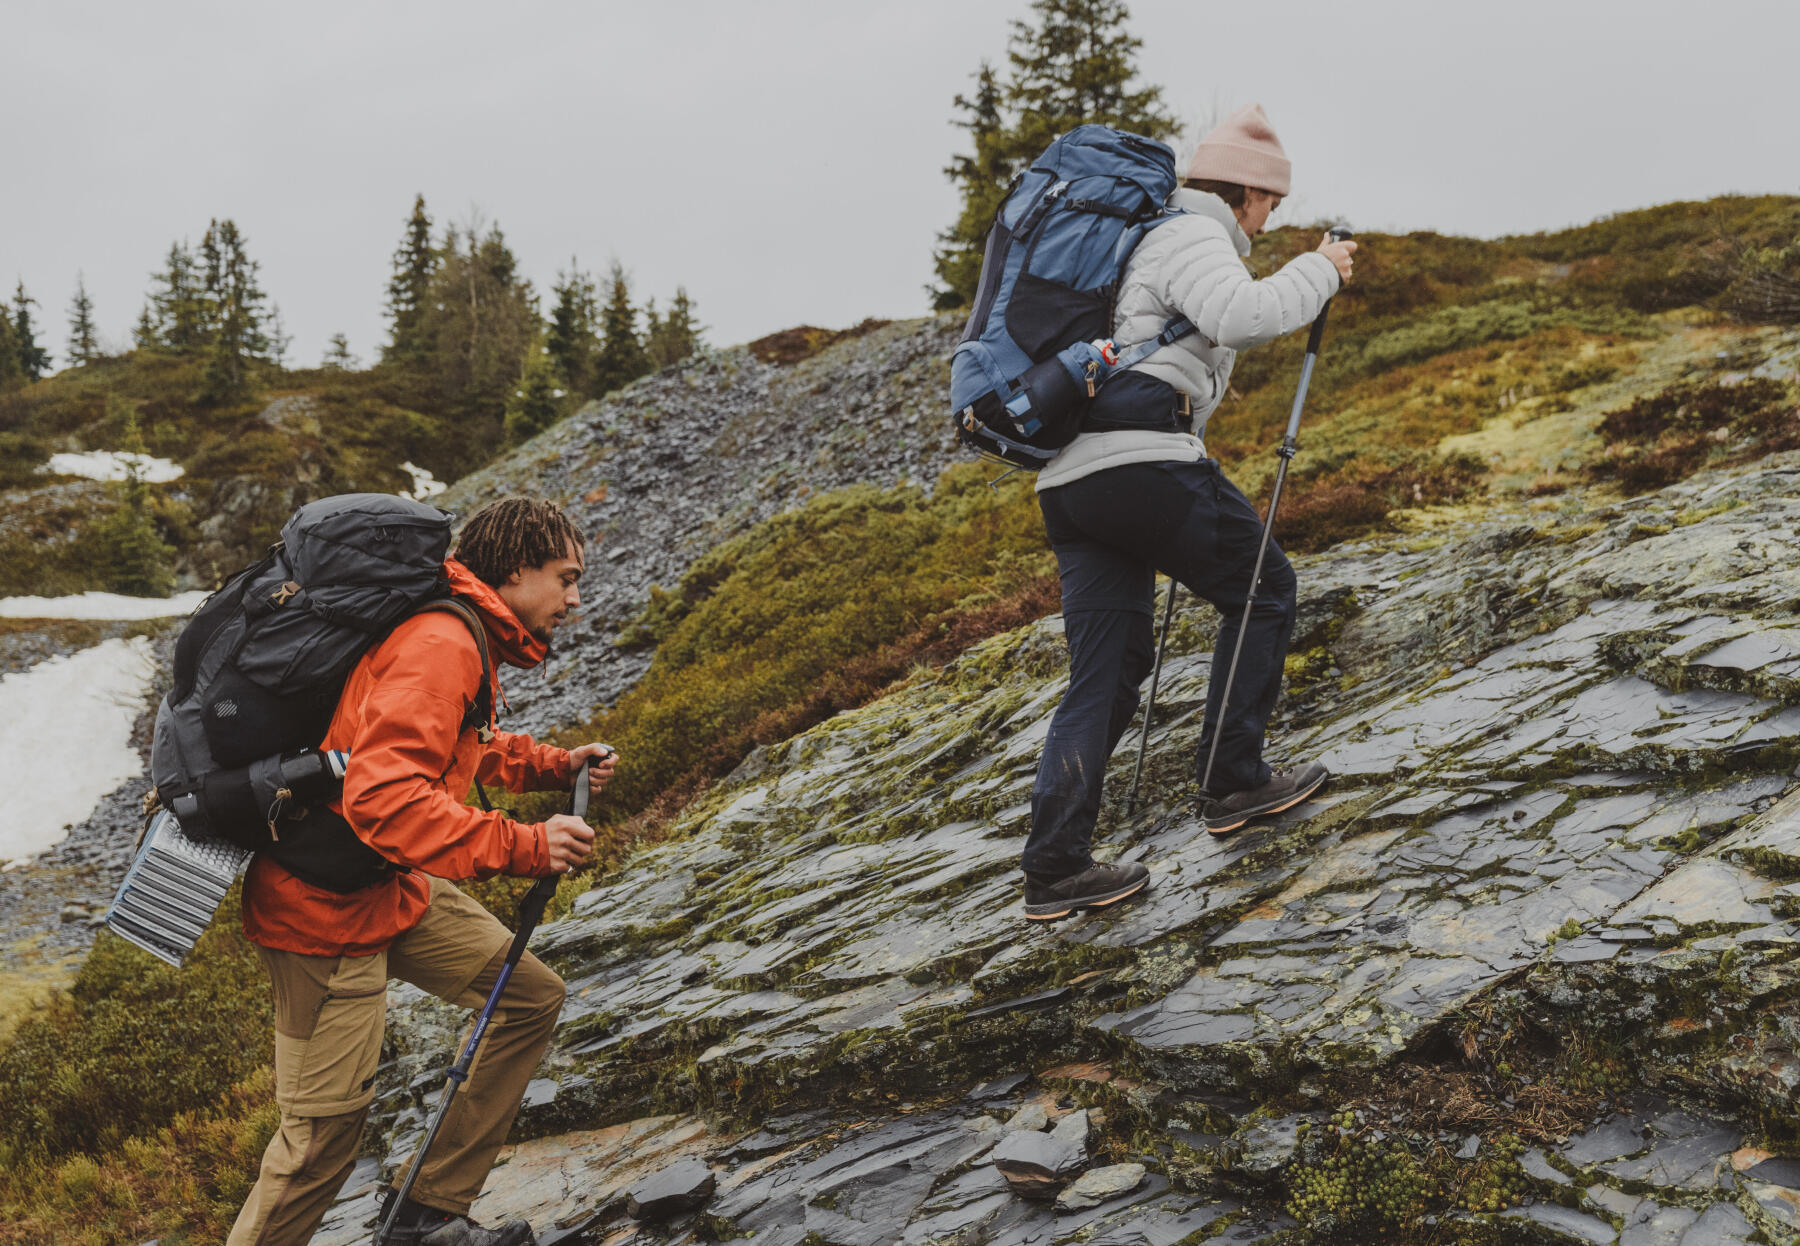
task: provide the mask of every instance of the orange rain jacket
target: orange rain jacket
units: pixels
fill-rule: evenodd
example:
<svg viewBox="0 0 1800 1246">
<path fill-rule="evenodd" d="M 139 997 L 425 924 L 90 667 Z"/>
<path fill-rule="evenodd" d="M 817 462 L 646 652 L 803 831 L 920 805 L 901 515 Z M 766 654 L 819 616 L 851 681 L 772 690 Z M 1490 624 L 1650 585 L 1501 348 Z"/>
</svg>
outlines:
<svg viewBox="0 0 1800 1246">
<path fill-rule="evenodd" d="M 502 873 L 530 877 L 550 874 L 545 825 L 518 823 L 499 811 L 484 812 L 463 803 L 474 778 L 520 792 L 569 787 L 569 752 L 537 744 L 528 736 L 495 731 L 486 743 L 460 725 L 480 686 L 481 660 L 475 641 L 463 620 L 440 610 L 411 617 L 359 661 L 346 683 L 322 747 L 350 751 L 342 798 L 334 806 L 360 837 L 389 860 L 412 869 L 354 893 L 342 894 L 310 886 L 263 854 L 253 858 L 243 892 L 243 929 L 249 940 L 270 948 L 320 956 L 367 955 L 381 950 L 422 919 L 429 897 L 428 874 L 459 881 Z M 543 661 L 548 647 L 529 634 L 495 590 L 454 560 L 445 562 L 453 593 L 468 600 L 485 621 L 493 660 L 528 669 Z"/>
</svg>

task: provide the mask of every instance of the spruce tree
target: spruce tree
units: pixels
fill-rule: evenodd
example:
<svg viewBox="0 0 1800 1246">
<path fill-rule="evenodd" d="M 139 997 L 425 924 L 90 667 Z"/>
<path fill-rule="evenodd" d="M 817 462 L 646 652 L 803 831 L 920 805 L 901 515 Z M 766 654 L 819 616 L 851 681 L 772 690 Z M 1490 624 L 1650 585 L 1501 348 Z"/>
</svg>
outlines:
<svg viewBox="0 0 1800 1246">
<path fill-rule="evenodd" d="M 599 396 L 626 385 L 650 370 L 651 364 L 637 330 L 637 312 L 630 302 L 629 281 L 621 263 L 615 259 L 611 266 L 608 299 L 601 313 L 601 345 L 595 368 L 593 395 Z"/>
<path fill-rule="evenodd" d="M 439 254 L 431 244 L 432 220 L 426 213 L 423 195 L 418 194 L 406 226 L 405 236 L 392 256 L 392 269 L 387 290 L 386 303 L 390 324 L 390 342 L 382 349 L 383 360 L 405 364 L 421 363 L 430 352 L 431 344 L 428 339 L 426 310 L 432 278 L 439 264 Z"/>
<path fill-rule="evenodd" d="M 702 335 L 704 329 L 695 318 L 691 301 L 684 287 L 678 287 L 667 315 L 658 315 L 653 299 L 646 309 L 645 348 L 653 366 L 658 369 L 665 368 L 688 357 L 703 346 Z"/>
<path fill-rule="evenodd" d="M 203 329 L 203 339 L 209 347 L 216 338 L 221 312 L 220 302 L 226 281 L 226 257 L 220 234 L 219 223 L 216 218 L 211 220 L 196 253 L 196 272 L 199 314 Z"/>
<path fill-rule="evenodd" d="M 1172 137 L 1180 128 L 1164 109 L 1159 86 L 1131 86 L 1137 74 L 1135 55 L 1143 42 L 1126 31 L 1129 10 L 1123 0 L 1033 0 L 1038 25 L 1015 21 L 1008 56 L 1012 71 L 1005 98 L 1014 116 L 1008 142 L 1017 167 L 1021 167 L 1060 134 L 1080 124 L 1104 124 L 1155 138 Z"/>
<path fill-rule="evenodd" d="M 244 397 L 252 386 L 251 362 L 269 357 L 270 343 L 265 333 L 264 293 L 257 280 L 258 265 L 247 256 L 246 240 L 232 220 L 212 221 L 201 246 L 204 304 L 210 315 L 210 346 L 200 399 L 209 402 L 228 402 Z"/>
<path fill-rule="evenodd" d="M 356 369 L 359 365 L 359 360 L 350 351 L 346 335 L 341 332 L 331 335 L 321 366 L 326 369 L 333 370 L 348 371 Z"/>
<path fill-rule="evenodd" d="M 279 368 L 285 367 L 285 357 L 292 344 L 292 335 L 287 332 L 279 304 L 271 301 L 265 331 L 266 348 L 262 357 Z"/>
<path fill-rule="evenodd" d="M 561 388 L 557 366 L 541 343 L 534 343 L 526 358 L 520 378 L 507 400 L 504 415 L 504 430 L 508 443 L 516 445 L 528 440 L 554 423 L 558 415 L 559 402 L 565 391 Z"/>
<path fill-rule="evenodd" d="M 955 123 L 970 132 L 973 154 L 955 156 L 943 172 L 959 188 L 961 207 L 956 223 L 939 234 L 939 246 L 934 252 L 934 267 L 942 286 L 931 291 L 934 311 L 972 303 L 983 257 L 986 235 L 1014 171 L 1006 146 L 1005 122 L 1002 112 L 1002 88 L 991 65 L 985 59 L 978 70 L 976 91 L 972 99 L 957 94 L 953 105 L 964 112 L 966 118 Z"/>
<path fill-rule="evenodd" d="M 585 396 L 590 390 L 595 358 L 600 345 L 595 331 L 599 310 L 596 286 L 591 276 L 580 269 L 573 255 L 569 268 L 559 274 L 552 291 L 556 301 L 551 314 L 545 340 L 545 349 L 563 384 L 570 392 Z"/>
<path fill-rule="evenodd" d="M 166 269 L 152 276 L 158 284 L 149 297 L 156 314 L 156 334 L 159 344 L 177 353 L 188 353 L 203 347 L 208 339 L 208 317 L 193 253 L 183 241 L 171 244 Z"/>
<path fill-rule="evenodd" d="M 82 365 L 98 358 L 100 354 L 93 319 L 93 307 L 85 289 L 84 277 L 78 273 L 77 289 L 70 306 L 68 321 L 70 333 L 67 350 L 71 364 Z"/>
<path fill-rule="evenodd" d="M 156 320 L 152 312 L 150 304 L 147 300 L 141 310 L 133 331 L 134 346 L 141 350 L 154 350 L 163 344 Z"/>
<path fill-rule="evenodd" d="M 38 344 L 30 310 L 37 301 L 29 296 L 20 280 L 17 284 L 13 301 L 13 326 L 16 352 L 21 369 L 28 380 L 38 380 L 49 368 L 50 354 Z"/>
<path fill-rule="evenodd" d="M 420 324 L 421 337 L 430 347 L 417 375 L 435 391 L 436 406 L 453 421 L 454 452 L 469 468 L 488 456 L 486 443 L 501 436 L 504 403 L 520 377 L 527 352 L 541 329 L 532 284 L 517 274 L 517 264 L 499 228 L 473 223 L 448 229 L 428 291 Z"/>
<path fill-rule="evenodd" d="M 954 159 L 944 172 L 961 190 L 962 204 L 956 222 L 940 235 L 933 262 L 943 286 L 932 291 L 935 307 L 963 306 L 973 301 L 987 231 L 1009 181 L 1058 136 L 1080 124 L 1104 124 L 1154 138 L 1172 137 L 1180 128 L 1164 109 L 1159 86 L 1136 85 L 1135 55 L 1142 42 L 1127 32 L 1128 6 L 1120 0 L 1032 0 L 1035 22 L 1014 21 L 1008 50 L 1009 76 L 1002 84 L 985 63 L 978 74 L 974 99 L 955 98 L 967 118 L 957 123 L 970 131 L 974 151 Z"/>
<path fill-rule="evenodd" d="M 12 318 L 0 314 L 0 393 L 6 393 L 27 383 L 27 378 L 21 363 Z"/>
<path fill-rule="evenodd" d="M 167 596 L 173 586 L 173 548 L 161 540 L 150 512 L 148 487 L 142 479 L 136 456 L 146 453 L 134 407 L 115 396 L 108 394 L 108 416 L 123 415 L 124 425 L 122 448 L 126 453 L 126 477 L 117 490 L 118 505 L 98 527 L 101 570 L 108 590 L 129 595 L 153 597 Z"/>
</svg>

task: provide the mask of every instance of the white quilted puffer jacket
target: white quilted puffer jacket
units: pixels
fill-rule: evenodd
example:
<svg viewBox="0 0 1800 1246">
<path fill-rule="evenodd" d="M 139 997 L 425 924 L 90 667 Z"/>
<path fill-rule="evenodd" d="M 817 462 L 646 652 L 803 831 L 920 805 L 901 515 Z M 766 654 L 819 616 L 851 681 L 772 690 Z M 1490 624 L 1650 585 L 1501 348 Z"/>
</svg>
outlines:
<svg viewBox="0 0 1800 1246">
<path fill-rule="evenodd" d="M 1199 330 L 1157 351 L 1134 367 L 1190 396 L 1196 434 L 1134 430 L 1082 433 L 1039 474 L 1037 489 L 1052 488 L 1111 467 L 1137 462 L 1196 461 L 1206 455 L 1200 437 L 1210 416 L 1224 398 L 1237 352 L 1309 325 L 1341 285 L 1335 265 L 1321 252 L 1303 253 L 1267 279 L 1255 280 L 1242 262 L 1252 247 L 1225 201 L 1210 193 L 1181 188 L 1172 193 L 1168 205 L 1184 214 L 1150 231 L 1127 265 L 1116 304 L 1113 338 L 1121 349 L 1154 337 L 1174 315 L 1185 315 Z"/>
</svg>

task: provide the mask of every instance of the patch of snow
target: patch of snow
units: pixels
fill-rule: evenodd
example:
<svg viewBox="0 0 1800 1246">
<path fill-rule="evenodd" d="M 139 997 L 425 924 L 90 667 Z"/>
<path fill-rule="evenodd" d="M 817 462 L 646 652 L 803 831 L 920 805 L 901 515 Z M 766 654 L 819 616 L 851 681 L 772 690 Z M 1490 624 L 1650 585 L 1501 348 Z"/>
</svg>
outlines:
<svg viewBox="0 0 1800 1246">
<path fill-rule="evenodd" d="M 127 452 L 103 451 L 89 451 L 80 453 L 54 453 L 45 465 L 38 469 L 40 473 L 71 475 L 102 481 L 124 481 L 127 477 L 129 468 L 135 466 L 140 479 L 148 483 L 165 483 L 181 478 L 185 469 L 168 459 Z"/>
<path fill-rule="evenodd" d="M 413 477 L 413 487 L 409 490 L 403 490 L 399 496 L 413 500 L 423 501 L 444 492 L 448 486 L 443 482 L 437 481 L 429 470 L 417 466 L 407 461 L 402 463 L 401 468 Z"/>
<path fill-rule="evenodd" d="M 24 596 L 0 599 L 0 617 L 9 618 L 100 620 L 145 620 L 191 614 L 208 596 L 208 592 L 195 590 L 168 598 L 144 598 L 94 591 L 71 596 L 51 597 Z"/>
<path fill-rule="evenodd" d="M 155 670 L 148 638 L 112 639 L 74 654 L 52 658 L 20 673 L 0 677 L 0 790 L 8 794 L 8 812 L 0 822 L 0 859 L 21 859 L 52 847 L 105 796 L 125 781 L 143 773 L 141 761 L 130 740 L 131 728 L 142 706 Z"/>
</svg>

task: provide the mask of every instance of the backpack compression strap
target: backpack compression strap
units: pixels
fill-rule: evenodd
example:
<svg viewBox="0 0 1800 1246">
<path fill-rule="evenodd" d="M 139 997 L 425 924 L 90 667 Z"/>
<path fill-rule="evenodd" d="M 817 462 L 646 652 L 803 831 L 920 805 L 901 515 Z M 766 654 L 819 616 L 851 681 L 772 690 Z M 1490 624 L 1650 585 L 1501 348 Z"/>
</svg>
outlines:
<svg viewBox="0 0 1800 1246">
<path fill-rule="evenodd" d="M 468 628 L 475 641 L 481 661 L 481 683 L 473 703 L 465 714 L 462 724 L 463 729 L 473 728 L 482 733 L 484 741 L 491 736 L 493 716 L 493 671 L 485 625 L 467 602 L 452 597 L 425 603 L 415 614 L 436 611 L 452 614 L 461 619 Z"/>
<path fill-rule="evenodd" d="M 482 667 L 482 682 L 475 701 L 465 715 L 462 726 L 465 730 L 472 726 L 483 734 L 483 741 L 491 737 L 493 714 L 493 676 L 486 629 L 472 607 L 462 600 L 452 597 L 427 603 L 417 613 L 434 610 L 453 614 L 462 619 L 474 638 L 480 655 Z M 494 808 L 481 782 L 477 778 L 474 783 L 482 810 L 491 812 Z"/>
</svg>

